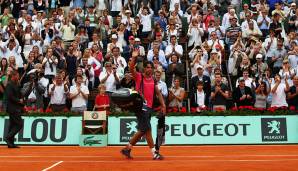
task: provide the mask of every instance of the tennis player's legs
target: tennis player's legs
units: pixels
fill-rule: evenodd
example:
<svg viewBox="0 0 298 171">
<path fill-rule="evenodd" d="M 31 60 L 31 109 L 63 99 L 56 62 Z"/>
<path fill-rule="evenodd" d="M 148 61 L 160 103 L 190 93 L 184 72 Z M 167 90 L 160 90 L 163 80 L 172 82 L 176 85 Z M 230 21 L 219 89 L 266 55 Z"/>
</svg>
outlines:
<svg viewBox="0 0 298 171">
<path fill-rule="evenodd" d="M 132 158 L 130 154 L 130 152 L 133 146 L 144 136 L 145 136 L 147 143 L 152 152 L 153 158 L 154 159 L 161 159 L 162 156 L 158 153 L 155 152 L 157 152 L 155 148 L 154 149 L 154 144 L 152 136 L 151 125 L 150 120 L 151 122 L 151 115 L 152 111 L 151 109 L 147 109 L 144 111 L 143 109 L 142 112 L 136 114 L 137 119 L 138 123 L 138 132 L 134 134 L 127 146 L 120 152 L 128 158 Z M 156 158 L 157 157 L 159 158 Z"/>
</svg>

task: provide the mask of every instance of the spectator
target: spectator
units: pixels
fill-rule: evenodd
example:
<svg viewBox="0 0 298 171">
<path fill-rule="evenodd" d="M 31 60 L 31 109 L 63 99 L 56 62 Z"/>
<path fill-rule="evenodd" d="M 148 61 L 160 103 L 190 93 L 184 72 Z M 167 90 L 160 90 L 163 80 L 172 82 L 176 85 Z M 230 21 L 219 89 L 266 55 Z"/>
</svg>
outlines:
<svg viewBox="0 0 298 171">
<path fill-rule="evenodd" d="M 254 78 L 249 77 L 249 70 L 245 69 L 247 70 L 243 70 L 242 77 L 239 78 L 243 78 L 245 82 L 245 86 L 246 86 L 252 89 L 255 87 L 256 87 L 255 84 L 254 80 L 252 79 Z M 239 80 L 238 78 L 236 85 L 236 88 L 239 84 Z"/>
<path fill-rule="evenodd" d="M 267 88 L 267 86 L 266 82 L 259 80 L 259 85 L 256 90 L 255 93 L 256 94 L 254 106 L 255 108 L 266 109 L 267 105 L 267 99 L 270 92 L 270 85 L 269 83 L 269 88 Z"/>
<path fill-rule="evenodd" d="M 141 22 L 142 26 L 143 24 L 142 34 L 142 38 L 148 38 L 149 35 L 152 29 L 151 24 L 151 17 L 152 17 L 154 13 L 150 7 L 142 5 L 140 9 L 138 14 L 140 18 Z"/>
<path fill-rule="evenodd" d="M 159 57 L 153 57 L 153 61 L 151 62 L 153 62 L 154 70 L 157 71 L 161 72 L 161 76 L 163 81 L 164 81 L 166 76 L 165 75 L 165 71 L 162 66 L 159 60 Z"/>
<path fill-rule="evenodd" d="M 125 73 L 123 80 L 122 78 L 120 85 L 121 83 L 121 87 L 126 88 L 135 89 L 135 83 L 130 72 L 129 71 L 128 69 Z"/>
<path fill-rule="evenodd" d="M 179 77 L 181 78 L 184 74 L 185 73 L 183 64 L 178 62 L 179 60 L 178 55 L 174 54 L 173 53 L 170 59 L 171 63 L 172 64 L 170 64 L 166 73 L 166 79 L 167 77 L 166 82 L 168 87 L 174 86 L 175 81 L 174 79 L 175 77 Z M 182 85 L 184 85 L 183 83 Z"/>
<path fill-rule="evenodd" d="M 192 95 L 191 96 L 191 107 L 197 108 L 196 109 L 196 111 L 199 112 L 202 110 L 207 109 L 205 108 L 209 106 L 209 99 L 206 95 L 206 94 L 203 89 L 203 82 L 198 80 L 196 88 L 197 86 L 197 88 L 195 92 L 194 91 Z"/>
<path fill-rule="evenodd" d="M 177 54 L 179 58 L 182 57 L 183 53 L 183 49 L 181 45 L 178 45 L 176 36 L 172 35 L 170 38 L 171 42 L 170 40 L 170 44 L 166 47 L 165 54 L 167 59 L 169 59 L 169 58 L 173 53 Z"/>
<path fill-rule="evenodd" d="M 194 56 L 194 58 L 190 65 L 191 66 L 191 70 L 192 76 L 190 77 L 193 77 L 197 75 L 197 68 L 200 64 L 200 66 L 205 66 L 207 63 L 208 55 L 204 48 L 196 47 L 193 49 L 195 50 L 193 51 L 197 53 L 194 53 L 195 58 Z"/>
<path fill-rule="evenodd" d="M 48 80 L 49 78 L 50 83 L 52 83 L 52 80 L 55 76 L 57 72 L 57 67 L 58 61 L 57 57 L 53 55 L 53 50 L 50 46 L 49 48 L 48 46 L 46 54 L 43 60 L 42 59 L 42 64 L 45 69 L 45 76 Z"/>
<path fill-rule="evenodd" d="M 288 93 L 288 98 L 289 106 L 294 106 L 296 111 L 298 108 L 298 76 L 294 76 L 293 81 L 294 85 L 290 87 L 290 89 Z"/>
<path fill-rule="evenodd" d="M 293 84 L 292 78 L 295 76 L 294 68 L 293 70 L 290 65 L 288 60 L 287 59 L 283 61 L 283 65 L 281 71 L 280 69 L 279 75 L 280 75 L 282 80 L 280 81 L 285 82 L 285 79 L 287 75 L 288 80 L 287 80 L 289 84 L 289 86 L 292 86 Z"/>
<path fill-rule="evenodd" d="M 160 48 L 159 43 L 155 42 L 153 45 L 153 49 L 149 50 L 148 53 L 147 60 L 149 61 L 153 61 L 153 58 L 158 59 L 159 62 L 165 70 L 168 68 L 168 64 L 164 51 L 161 49 Z"/>
<path fill-rule="evenodd" d="M 54 83 L 49 86 L 50 105 L 51 110 L 54 112 L 61 112 L 65 110 L 66 108 L 66 99 L 68 95 L 69 91 L 69 90 L 68 86 L 66 82 L 63 82 L 62 75 L 58 74 L 57 74 L 54 81 L 52 82 Z"/>
<path fill-rule="evenodd" d="M 263 37 L 267 36 L 269 33 L 269 25 L 271 21 L 271 20 L 268 16 L 268 11 L 265 9 L 263 9 L 258 16 L 257 21 L 259 27 L 262 33 Z"/>
<path fill-rule="evenodd" d="M 199 27 L 198 22 L 198 20 L 194 18 L 195 19 L 192 19 L 191 23 L 188 30 L 189 41 L 188 42 L 188 48 L 192 49 L 193 47 L 200 46 L 202 43 L 202 39 L 201 41 L 203 34 L 204 36 L 204 31 L 203 29 Z"/>
<path fill-rule="evenodd" d="M 107 94 L 106 93 L 106 88 L 104 84 L 100 84 L 98 87 L 98 92 L 99 90 L 98 94 L 95 99 L 95 104 L 93 110 L 102 111 L 109 111 L 110 105 L 110 100 Z"/>
<path fill-rule="evenodd" d="M 250 87 L 245 86 L 245 81 L 243 77 L 240 77 L 238 80 L 239 84 L 237 88 L 233 90 L 233 100 L 236 102 L 237 106 L 237 107 L 244 106 L 252 106 L 253 102 L 253 96 L 252 91 Z"/>
<path fill-rule="evenodd" d="M 123 68 L 123 69 L 127 67 L 127 63 L 125 59 L 123 58 L 125 57 L 120 56 L 120 48 L 118 47 L 114 47 L 112 50 L 112 58 L 113 62 L 116 66 L 118 68 Z"/>
<path fill-rule="evenodd" d="M 279 39 L 277 42 L 277 48 L 278 49 L 274 50 L 272 59 L 273 65 L 273 74 L 275 74 L 279 73 L 279 71 L 282 67 L 282 65 L 284 58 L 285 57 L 287 52 L 284 47 L 283 40 Z"/>
<path fill-rule="evenodd" d="M 211 102 L 213 106 L 213 109 L 214 111 L 227 110 L 227 100 L 229 97 L 228 87 L 224 84 L 222 83 L 222 79 L 221 74 L 216 74 L 215 77 L 215 84 L 211 89 Z"/>
<path fill-rule="evenodd" d="M 167 99 L 168 95 L 168 90 L 167 86 L 165 82 L 161 80 L 162 76 L 162 73 L 160 71 L 156 70 L 155 73 L 155 77 L 156 83 L 158 87 L 159 90 L 163 96 L 165 100 Z"/>
<path fill-rule="evenodd" d="M 267 63 L 262 62 L 263 57 L 262 54 L 258 54 L 256 57 L 257 62 L 256 60 L 256 62 L 251 68 L 252 73 L 255 77 L 259 79 L 264 77 L 265 72 L 268 68 L 268 67 Z"/>
<path fill-rule="evenodd" d="M 227 27 L 226 32 L 226 43 L 228 44 L 228 48 L 229 47 L 235 43 L 239 37 L 241 37 L 242 34 L 241 27 L 237 25 L 237 18 L 235 17 L 230 17 L 229 20 L 231 22 L 231 26 L 229 27 Z"/>
<path fill-rule="evenodd" d="M 26 106 L 29 111 L 43 111 L 44 104 L 42 103 L 44 102 L 43 97 L 44 92 L 45 94 L 46 87 L 44 86 L 43 85 L 40 80 L 40 76 L 36 69 L 32 69 L 28 74 L 29 78 L 29 82 L 25 83 L 22 89 L 22 95 L 23 93 L 26 100 Z"/>
<path fill-rule="evenodd" d="M 207 96 L 208 97 L 210 96 L 211 90 L 210 92 L 211 88 L 211 84 L 210 77 L 203 75 L 204 69 L 203 71 L 203 66 L 199 65 L 197 67 L 197 75 L 191 79 L 191 89 L 193 93 L 194 91 L 195 93 L 197 85 L 196 87 L 198 81 L 202 81 L 203 83 L 203 89 Z"/>
<path fill-rule="evenodd" d="M 185 92 L 184 87 L 183 89 L 180 85 L 180 78 L 178 77 L 177 76 L 174 80 L 174 84 L 169 90 L 169 98 L 168 96 L 169 104 L 169 108 L 178 108 L 180 110 L 182 108 L 183 104 L 184 103 L 182 103 L 185 96 Z"/>
<path fill-rule="evenodd" d="M 89 91 L 87 87 L 83 83 L 83 77 L 79 75 L 77 75 L 76 78 L 76 84 L 70 87 L 69 96 L 69 97 L 72 101 L 72 106 L 71 111 L 75 112 L 82 113 L 87 110 L 87 100 L 89 95 Z"/>
<path fill-rule="evenodd" d="M 100 83 L 104 84 L 106 87 L 106 91 L 110 91 L 109 92 L 117 90 L 116 89 L 116 85 L 120 83 L 120 79 L 118 73 L 117 74 L 117 69 L 115 65 L 113 67 L 112 63 L 108 62 L 106 62 L 105 65 L 105 69 L 102 73 L 101 71 L 99 78 L 100 78 Z"/>
<path fill-rule="evenodd" d="M 288 107 L 288 105 L 286 99 L 286 94 L 289 90 L 289 85 L 287 79 L 288 79 L 286 75 L 285 83 L 282 83 L 281 80 L 281 76 L 277 74 L 276 76 L 275 74 L 274 81 L 275 82 L 272 86 L 271 84 L 272 90 L 271 89 L 272 97 L 272 102 L 271 107 Z"/>
</svg>

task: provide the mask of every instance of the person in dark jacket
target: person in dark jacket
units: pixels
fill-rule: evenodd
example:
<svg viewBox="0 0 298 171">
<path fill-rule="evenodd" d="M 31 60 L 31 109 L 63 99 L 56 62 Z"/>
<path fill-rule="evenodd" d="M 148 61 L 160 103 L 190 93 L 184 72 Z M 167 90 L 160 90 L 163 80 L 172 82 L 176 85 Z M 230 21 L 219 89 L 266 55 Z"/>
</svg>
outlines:
<svg viewBox="0 0 298 171">
<path fill-rule="evenodd" d="M 253 96 L 251 88 L 245 86 L 245 81 L 243 77 L 240 77 L 239 80 L 239 84 L 237 88 L 233 91 L 233 99 L 235 103 L 236 101 L 237 107 L 244 106 L 252 106 L 253 102 Z"/>
<path fill-rule="evenodd" d="M 191 96 L 191 106 L 192 108 L 196 108 L 196 111 L 199 112 L 209 106 L 209 97 L 206 96 L 206 94 L 203 89 L 203 81 L 199 81 L 198 80 L 196 88 L 197 87 L 196 91 L 193 92 Z"/>
<path fill-rule="evenodd" d="M 206 76 L 207 75 L 203 75 L 204 70 L 203 66 L 199 65 L 198 67 L 197 65 L 197 75 L 192 78 L 191 81 L 191 91 L 192 93 L 196 91 L 197 87 L 197 85 L 196 87 L 198 81 L 202 81 L 203 83 L 203 89 L 206 94 L 206 97 L 210 97 L 211 91 L 211 82 L 210 77 Z"/>
<path fill-rule="evenodd" d="M 14 144 L 14 138 L 17 133 L 23 128 L 23 120 L 22 122 L 21 114 L 23 110 L 24 102 L 22 98 L 21 90 L 19 84 L 19 75 L 18 71 L 14 70 L 11 74 L 11 78 L 7 85 L 5 92 L 7 97 L 7 107 L 6 111 L 9 115 L 9 123 L 10 123 L 7 135 L 4 141 L 8 144 L 8 148 L 18 148 L 18 146 Z"/>
</svg>

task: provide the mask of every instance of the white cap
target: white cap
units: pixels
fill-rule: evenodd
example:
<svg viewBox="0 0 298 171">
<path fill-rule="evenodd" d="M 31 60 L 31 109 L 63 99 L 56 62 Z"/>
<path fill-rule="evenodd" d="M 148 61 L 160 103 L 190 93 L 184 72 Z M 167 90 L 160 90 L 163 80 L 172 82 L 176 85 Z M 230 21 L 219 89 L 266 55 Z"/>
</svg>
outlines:
<svg viewBox="0 0 298 171">
<path fill-rule="evenodd" d="M 218 54 L 218 53 L 214 48 L 211 52 L 211 54 L 214 53 Z"/>
<path fill-rule="evenodd" d="M 113 34 L 111 38 L 113 39 L 117 39 L 118 38 L 116 34 Z"/>
<path fill-rule="evenodd" d="M 135 41 L 142 41 L 138 38 L 135 38 Z"/>
<path fill-rule="evenodd" d="M 203 69 L 203 66 L 199 65 L 198 65 L 196 69 L 200 69 L 199 68 Z"/>
<path fill-rule="evenodd" d="M 263 58 L 262 54 L 257 54 L 256 57 L 256 59 L 262 59 Z"/>
</svg>

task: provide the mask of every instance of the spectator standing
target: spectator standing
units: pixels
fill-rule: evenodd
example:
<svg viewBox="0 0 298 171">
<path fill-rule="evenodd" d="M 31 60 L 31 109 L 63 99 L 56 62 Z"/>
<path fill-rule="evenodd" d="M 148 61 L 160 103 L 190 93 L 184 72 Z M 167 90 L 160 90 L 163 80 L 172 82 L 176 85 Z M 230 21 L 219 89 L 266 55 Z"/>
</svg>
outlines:
<svg viewBox="0 0 298 171">
<path fill-rule="evenodd" d="M 116 85 L 120 83 L 120 79 L 118 74 L 117 71 L 117 67 L 114 65 L 113 67 L 112 63 L 108 62 L 106 62 L 105 65 L 105 69 L 104 71 L 100 73 L 99 80 L 100 78 L 100 83 L 104 84 L 106 87 L 106 91 L 110 91 L 109 92 L 117 90 L 116 89 Z"/>
<path fill-rule="evenodd" d="M 256 93 L 255 97 L 255 101 L 254 106 L 255 108 L 266 109 L 267 105 L 267 99 L 270 92 L 270 83 L 268 89 L 267 86 L 266 82 L 265 82 L 261 80 L 259 80 L 259 84 L 257 88 L 256 87 L 255 95 Z"/>
<path fill-rule="evenodd" d="M 195 92 L 194 91 L 192 95 L 191 96 L 191 107 L 195 107 L 197 112 L 199 112 L 209 106 L 209 99 L 206 95 L 206 94 L 203 89 L 203 82 L 198 80 L 196 88 L 197 86 L 197 88 Z"/>
<path fill-rule="evenodd" d="M 89 92 L 88 87 L 83 84 L 83 77 L 78 75 L 77 77 L 76 75 L 76 84 L 70 87 L 69 96 L 69 97 L 72 101 L 72 106 L 71 111 L 75 112 L 82 113 L 87 110 L 87 102 L 89 94 Z"/>
<path fill-rule="evenodd" d="M 52 83 L 52 80 L 55 76 L 57 72 L 57 67 L 58 61 L 57 56 L 56 58 L 53 54 L 53 50 L 50 46 L 49 48 L 48 46 L 46 54 L 43 60 L 42 59 L 42 64 L 45 69 L 45 76 L 48 80 L 49 78 L 50 83 Z"/>
<path fill-rule="evenodd" d="M 196 87 L 198 81 L 202 81 L 203 83 L 203 89 L 206 94 L 207 98 L 208 97 L 210 96 L 211 84 L 210 77 L 203 75 L 204 69 L 204 67 L 200 65 L 198 65 L 197 68 L 197 75 L 191 79 L 191 89 L 193 93 L 194 91 L 195 93 L 197 85 Z"/>
<path fill-rule="evenodd" d="M 213 109 L 214 111 L 227 110 L 227 100 L 229 97 L 228 87 L 224 84 L 222 83 L 222 79 L 221 74 L 216 74 L 215 77 L 215 84 L 211 89 L 211 103 L 212 101 Z"/>
<path fill-rule="evenodd" d="M 289 90 L 289 85 L 287 79 L 288 79 L 286 75 L 285 83 L 282 83 L 281 80 L 281 76 L 277 74 L 276 76 L 275 74 L 274 81 L 275 82 L 272 86 L 271 84 L 272 90 L 271 89 L 272 97 L 272 102 L 271 107 L 288 107 L 288 105 L 286 99 L 286 94 Z"/>
<path fill-rule="evenodd" d="M 170 54 L 176 53 L 174 54 L 178 55 L 179 58 L 182 57 L 183 53 L 183 49 L 181 45 L 178 45 L 177 41 L 177 37 L 173 35 L 170 38 L 170 44 L 166 47 L 165 54 L 167 59 L 170 59 L 168 58 L 172 55 Z"/>
<path fill-rule="evenodd" d="M 68 86 L 66 82 L 64 83 L 61 75 L 59 74 L 57 75 L 56 75 L 55 79 L 51 85 L 49 87 L 50 105 L 51 110 L 54 112 L 61 112 L 65 110 L 66 108 L 66 99 L 68 95 L 69 91 L 69 90 Z"/>
<path fill-rule="evenodd" d="M 238 80 L 239 84 L 237 88 L 233 90 L 233 100 L 236 102 L 237 106 L 237 107 L 244 106 L 252 106 L 253 102 L 253 95 L 250 87 L 245 86 L 245 81 L 243 77 L 240 77 Z"/>
</svg>

